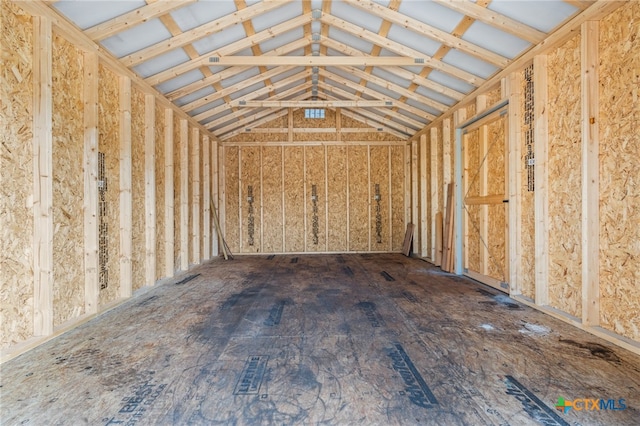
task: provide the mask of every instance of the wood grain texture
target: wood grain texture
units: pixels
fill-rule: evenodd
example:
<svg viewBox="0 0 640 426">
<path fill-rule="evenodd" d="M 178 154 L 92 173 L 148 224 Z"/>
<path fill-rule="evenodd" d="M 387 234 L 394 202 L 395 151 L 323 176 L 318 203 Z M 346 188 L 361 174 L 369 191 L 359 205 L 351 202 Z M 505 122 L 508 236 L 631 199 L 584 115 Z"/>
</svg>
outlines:
<svg viewBox="0 0 640 426">
<path fill-rule="evenodd" d="M 638 182 L 638 171 L 640 167 L 640 146 L 638 142 L 638 124 L 640 120 L 640 77 L 637 71 L 640 67 L 640 37 L 636 37 L 640 29 L 640 3 L 629 2 L 600 23 L 600 132 L 600 264 L 599 268 L 600 282 L 600 320 L 603 327 L 636 341 L 640 340 L 640 247 L 640 212 L 637 207 L 640 203 L 640 186 Z"/>
<path fill-rule="evenodd" d="M 327 196 L 325 188 L 325 147 L 321 146 L 315 147 L 305 147 L 305 181 L 306 203 L 307 207 L 306 220 L 307 225 L 306 234 L 306 252 L 327 251 L 326 230 L 326 216 Z M 315 196 L 313 189 L 315 185 Z"/>
<path fill-rule="evenodd" d="M 390 179 L 391 205 L 391 250 L 395 252 L 401 251 L 403 247 L 403 241 L 406 228 L 405 217 L 405 149 L 401 146 L 392 146 L 390 149 L 391 162 Z"/>
<path fill-rule="evenodd" d="M 366 146 L 362 147 L 348 146 L 349 196 L 348 204 L 349 206 L 349 236 L 348 247 L 349 251 L 369 251 L 369 193 L 368 170 L 369 166 L 368 161 L 368 150 Z"/>
<path fill-rule="evenodd" d="M 132 123 L 132 203 L 133 208 L 132 233 L 132 288 L 134 291 L 144 286 L 145 282 L 145 169 L 145 95 L 138 89 L 133 86 L 132 91 L 131 107 Z"/>
<path fill-rule="evenodd" d="M 166 276 L 166 257 L 165 253 L 166 247 L 166 213 L 165 215 L 166 203 L 165 182 L 166 180 L 165 155 L 165 108 L 157 102 L 155 109 L 155 126 L 154 130 L 155 144 L 155 194 L 156 208 L 155 206 L 156 225 L 155 229 L 156 233 L 155 241 L 156 245 L 155 251 L 156 257 L 156 272 L 155 279 L 158 280 Z"/>
<path fill-rule="evenodd" d="M 549 148 L 548 152 L 549 196 L 549 305 L 576 317 L 581 315 L 582 284 L 581 211 L 582 206 L 581 187 L 581 118 L 580 95 L 580 35 L 571 39 L 548 55 L 549 104 L 553 106 L 549 112 Z"/>
<path fill-rule="evenodd" d="M 262 203 L 263 213 L 263 251 L 267 253 L 283 252 L 283 236 L 284 228 L 282 210 L 283 203 L 282 160 L 282 147 L 263 147 L 262 152 L 263 192 L 264 195 Z"/>
<path fill-rule="evenodd" d="M 34 189 L 33 142 L 33 99 L 34 95 L 33 80 L 33 24 L 31 16 L 24 13 L 15 3 L 1 2 L 0 7 L 0 44 L 3 49 L 3 65 L 0 69 L 0 98 L 4 100 L 0 105 L 0 122 L 3 130 L 0 134 L 0 237 L 0 322 L 0 348 L 5 348 L 26 340 L 33 335 L 34 296 L 33 283 L 33 229 L 34 224 L 33 211 L 29 201 L 33 196 Z"/>
<path fill-rule="evenodd" d="M 285 236 L 285 251 L 290 252 L 304 252 L 304 192 L 303 151 L 303 147 L 284 147 L 284 192 L 285 224 L 284 228 Z"/>
<path fill-rule="evenodd" d="M 240 193 L 242 208 L 242 239 L 240 252 L 245 253 L 253 253 L 260 252 L 261 242 L 260 238 L 261 228 L 260 213 L 262 206 L 260 175 L 261 166 L 260 155 L 261 147 L 244 147 L 239 149 L 241 150 L 241 184 Z M 251 196 L 249 193 L 249 187 L 251 187 Z"/>
<path fill-rule="evenodd" d="M 240 178 L 239 173 L 239 149 L 236 147 L 224 147 L 225 192 L 225 239 L 232 253 L 238 253 L 240 247 L 239 222 L 240 218 L 239 193 Z"/>
<path fill-rule="evenodd" d="M 83 140 L 84 136 L 83 123 L 83 59 L 81 51 L 60 36 L 53 36 L 53 67 L 52 71 L 53 97 L 53 182 L 54 254 L 54 325 L 58 326 L 71 319 L 78 317 L 84 313 L 83 221 Z"/>
<path fill-rule="evenodd" d="M 347 230 L 348 226 L 347 219 L 348 202 L 347 195 L 347 148 L 338 146 L 329 146 L 327 149 L 327 178 L 328 188 L 327 199 L 328 221 L 328 251 L 347 251 Z"/>
<path fill-rule="evenodd" d="M 119 257 L 120 247 L 120 182 L 120 116 L 119 111 L 120 105 L 119 80 L 113 72 L 101 64 L 99 70 L 99 85 L 98 89 L 99 103 L 98 125 L 99 137 L 98 149 L 105 155 L 105 169 L 107 180 L 105 198 L 107 211 L 105 216 L 108 238 L 107 248 L 108 254 L 107 269 L 108 275 L 107 287 L 100 291 L 99 304 L 103 306 L 119 298 L 120 280 L 120 261 Z"/>
</svg>

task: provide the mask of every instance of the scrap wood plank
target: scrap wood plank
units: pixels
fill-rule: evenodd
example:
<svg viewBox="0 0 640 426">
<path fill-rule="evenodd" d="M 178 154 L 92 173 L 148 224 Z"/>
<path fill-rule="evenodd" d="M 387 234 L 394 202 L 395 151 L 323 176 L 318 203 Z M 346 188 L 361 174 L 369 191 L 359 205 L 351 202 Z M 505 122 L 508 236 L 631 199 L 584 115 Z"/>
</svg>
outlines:
<svg viewBox="0 0 640 426">
<path fill-rule="evenodd" d="M 402 251 L 405 256 L 409 256 L 411 249 L 411 245 L 413 237 L 414 229 L 415 227 L 413 223 L 408 223 L 403 244 L 403 251 Z"/>
</svg>

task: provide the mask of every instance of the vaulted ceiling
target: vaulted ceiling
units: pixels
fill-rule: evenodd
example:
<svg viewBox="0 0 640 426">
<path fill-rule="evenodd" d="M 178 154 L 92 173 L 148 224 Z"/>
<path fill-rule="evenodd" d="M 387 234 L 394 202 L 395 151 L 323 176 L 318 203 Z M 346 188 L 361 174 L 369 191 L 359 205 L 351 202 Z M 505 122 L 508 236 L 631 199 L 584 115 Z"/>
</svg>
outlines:
<svg viewBox="0 0 640 426">
<path fill-rule="evenodd" d="M 559 27 L 594 2 L 577 0 L 516 1 L 498 0 L 203 0 L 133 0 L 129 1 L 61 0 L 48 3 L 119 60 L 223 141 L 286 112 L 288 108 L 341 108 L 342 113 L 367 125 L 383 129 L 402 138 L 409 138 Z"/>
</svg>

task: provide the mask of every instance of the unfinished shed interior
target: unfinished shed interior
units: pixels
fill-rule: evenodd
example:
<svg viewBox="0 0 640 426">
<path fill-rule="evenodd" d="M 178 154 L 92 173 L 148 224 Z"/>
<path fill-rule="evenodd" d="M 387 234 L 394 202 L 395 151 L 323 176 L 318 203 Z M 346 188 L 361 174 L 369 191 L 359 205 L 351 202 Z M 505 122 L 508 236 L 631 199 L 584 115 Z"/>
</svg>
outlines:
<svg viewBox="0 0 640 426">
<path fill-rule="evenodd" d="M 0 136 L 0 424 L 415 424 L 638 424 L 640 405 L 640 1 L 375 0 L 125 0 L 2 0 L 0 24 L 1 95 Z"/>
</svg>

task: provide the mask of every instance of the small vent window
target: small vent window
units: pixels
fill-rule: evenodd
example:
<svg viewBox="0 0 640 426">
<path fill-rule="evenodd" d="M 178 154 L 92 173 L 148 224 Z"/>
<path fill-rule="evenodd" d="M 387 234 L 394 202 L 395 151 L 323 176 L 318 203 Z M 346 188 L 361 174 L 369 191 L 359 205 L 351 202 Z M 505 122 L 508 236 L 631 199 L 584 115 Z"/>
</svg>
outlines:
<svg viewBox="0 0 640 426">
<path fill-rule="evenodd" d="M 325 109 L 314 109 L 309 108 L 305 109 L 305 118 L 318 119 L 324 119 L 325 117 Z"/>
</svg>

